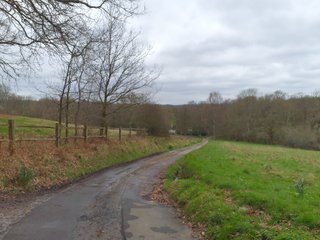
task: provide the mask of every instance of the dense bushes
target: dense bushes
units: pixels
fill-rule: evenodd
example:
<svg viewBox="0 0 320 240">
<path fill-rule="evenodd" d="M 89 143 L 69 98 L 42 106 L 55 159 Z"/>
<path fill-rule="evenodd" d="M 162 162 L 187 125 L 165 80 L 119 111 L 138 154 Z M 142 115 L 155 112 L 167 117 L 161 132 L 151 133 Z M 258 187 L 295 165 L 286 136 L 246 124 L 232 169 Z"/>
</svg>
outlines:
<svg viewBox="0 0 320 240">
<path fill-rule="evenodd" d="M 147 128 L 148 134 L 154 136 L 160 136 L 164 137 L 169 136 L 170 123 L 169 119 L 169 115 L 163 107 L 159 105 L 151 104 L 146 104 L 141 107 L 140 108 L 139 114 L 137 115 L 138 121 L 136 121 L 140 124 L 140 128 L 141 127 Z"/>
<path fill-rule="evenodd" d="M 282 133 L 282 137 L 280 141 L 281 144 L 286 145 L 292 147 L 302 148 L 311 149 L 319 149 L 319 145 L 316 134 L 312 131 L 310 129 L 306 129 L 299 127 L 297 128 L 283 128 Z"/>
</svg>

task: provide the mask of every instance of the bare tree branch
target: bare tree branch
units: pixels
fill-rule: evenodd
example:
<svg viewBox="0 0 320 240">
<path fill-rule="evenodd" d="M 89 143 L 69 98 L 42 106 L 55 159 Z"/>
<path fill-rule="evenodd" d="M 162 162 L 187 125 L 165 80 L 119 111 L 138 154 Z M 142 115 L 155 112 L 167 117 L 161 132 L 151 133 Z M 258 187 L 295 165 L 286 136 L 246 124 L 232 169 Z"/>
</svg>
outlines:
<svg viewBox="0 0 320 240">
<path fill-rule="evenodd" d="M 97 20 L 91 17 L 93 11 L 99 11 L 103 16 L 108 14 L 107 9 L 111 6 L 115 6 L 120 11 L 126 12 L 129 15 L 134 14 L 137 8 L 136 4 L 137 0 L 126 0 L 122 1 L 118 0 L 0 0 L 0 76 L 7 77 L 14 77 L 20 70 L 15 63 L 19 63 L 19 67 L 30 67 L 34 63 L 31 59 L 40 55 L 42 50 L 56 54 L 63 55 L 65 51 L 71 51 L 74 41 L 82 34 L 85 25 L 92 26 Z M 14 59 L 11 54 L 15 55 Z"/>
</svg>

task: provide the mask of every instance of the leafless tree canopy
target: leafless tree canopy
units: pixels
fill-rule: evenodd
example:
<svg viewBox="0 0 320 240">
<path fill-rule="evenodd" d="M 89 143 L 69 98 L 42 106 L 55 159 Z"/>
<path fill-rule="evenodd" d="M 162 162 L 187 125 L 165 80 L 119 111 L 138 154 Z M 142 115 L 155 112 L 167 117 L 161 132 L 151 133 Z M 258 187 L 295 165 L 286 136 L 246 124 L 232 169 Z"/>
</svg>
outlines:
<svg viewBox="0 0 320 240">
<path fill-rule="evenodd" d="M 95 59 L 91 64 L 90 69 L 92 73 L 93 85 L 93 92 L 96 99 L 102 103 L 102 122 L 107 125 L 108 106 L 120 102 L 129 102 L 137 96 L 138 91 L 151 86 L 153 82 L 158 76 L 158 72 L 153 69 L 147 68 L 145 62 L 149 52 L 143 45 L 139 44 L 138 37 L 140 35 L 127 30 L 124 22 L 117 17 L 110 17 L 107 24 L 97 32 L 97 36 L 98 42 L 94 46 Z M 110 15 L 114 16 L 113 8 L 110 11 Z"/>
<path fill-rule="evenodd" d="M 135 1 L 129 0 L 120 1 L 114 0 L 0 0 L 0 69 L 3 76 L 13 76 L 19 73 L 19 68 L 22 64 L 30 66 L 31 62 L 31 57 L 36 57 L 41 49 L 53 51 L 65 51 L 66 47 L 70 49 L 74 40 L 81 35 L 85 25 L 93 26 L 95 20 L 93 15 L 108 15 L 106 9 L 114 5 L 118 10 L 130 15 L 135 13 L 136 7 Z"/>
<path fill-rule="evenodd" d="M 108 121 L 108 115 L 113 113 L 117 110 L 115 106 L 127 107 L 134 102 L 139 102 L 145 97 L 140 90 L 151 86 L 153 82 L 158 76 L 159 72 L 151 68 L 147 67 L 145 62 L 150 50 L 143 45 L 139 43 L 139 34 L 127 30 L 126 25 L 128 18 L 138 13 L 137 0 L 1 0 L 0 5 L 0 69 L 0 76 L 14 78 L 20 74 L 26 67 L 30 69 L 42 53 L 57 56 L 62 66 L 60 85 L 52 87 L 58 107 L 58 120 L 60 124 L 65 123 L 66 127 L 73 120 L 76 127 L 80 121 L 81 107 L 91 102 L 99 105 L 100 111 L 99 116 L 100 124 L 107 127 Z"/>
<path fill-rule="evenodd" d="M 97 54 L 96 59 L 93 63 L 93 68 L 96 87 L 96 92 L 101 102 L 115 103 L 125 99 L 130 93 L 147 86 L 149 86 L 157 75 L 156 72 L 146 70 L 145 61 L 149 53 L 148 49 L 145 49 L 136 42 L 138 35 L 131 32 L 127 32 L 124 25 L 118 22 L 114 19 L 110 19 L 107 28 L 101 30 L 99 39 L 101 40 L 96 46 L 95 54 Z"/>
<path fill-rule="evenodd" d="M 126 25 L 127 21 L 127 13 L 114 6 L 110 6 L 104 9 L 106 15 L 103 23 L 91 28 L 87 26 L 82 27 L 82 34 L 70 41 L 68 46 L 61 59 L 62 64 L 61 79 L 61 84 L 50 86 L 55 99 L 59 99 L 58 104 L 58 120 L 60 124 L 65 123 L 67 126 L 72 118 L 76 127 L 80 121 L 82 105 L 91 102 L 98 104 L 100 108 L 97 118 L 102 126 L 106 128 L 111 115 L 123 108 L 128 108 L 147 100 L 149 87 L 151 87 L 155 79 L 159 76 L 159 70 L 155 67 L 148 67 L 146 63 L 146 59 L 149 54 L 149 48 L 139 41 L 139 34 L 127 29 Z M 77 109 L 73 113 L 71 109 Z"/>
<path fill-rule="evenodd" d="M 213 93 L 212 91 L 209 95 L 207 102 L 211 104 L 219 104 L 223 102 L 223 99 L 220 93 L 215 91 Z"/>
</svg>

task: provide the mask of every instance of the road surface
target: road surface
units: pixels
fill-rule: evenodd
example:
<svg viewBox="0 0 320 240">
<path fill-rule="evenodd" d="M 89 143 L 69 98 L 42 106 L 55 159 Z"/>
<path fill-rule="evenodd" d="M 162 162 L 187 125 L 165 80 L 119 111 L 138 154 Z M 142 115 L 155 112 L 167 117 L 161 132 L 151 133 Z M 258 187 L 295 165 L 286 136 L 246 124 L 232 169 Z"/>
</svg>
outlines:
<svg viewBox="0 0 320 240">
<path fill-rule="evenodd" d="M 38 205 L 18 222 L 10 227 L 3 239 L 8 240 L 92 240 L 96 239 L 113 240 L 121 239 L 136 240 L 168 240 L 173 239 L 189 240 L 193 239 L 191 230 L 177 217 L 174 209 L 150 200 L 149 196 L 159 173 L 176 160 L 186 154 L 200 147 L 205 143 L 192 146 L 151 157 L 145 158 L 127 165 L 112 168 L 73 185 L 68 188 L 54 194 L 44 202 Z"/>
</svg>

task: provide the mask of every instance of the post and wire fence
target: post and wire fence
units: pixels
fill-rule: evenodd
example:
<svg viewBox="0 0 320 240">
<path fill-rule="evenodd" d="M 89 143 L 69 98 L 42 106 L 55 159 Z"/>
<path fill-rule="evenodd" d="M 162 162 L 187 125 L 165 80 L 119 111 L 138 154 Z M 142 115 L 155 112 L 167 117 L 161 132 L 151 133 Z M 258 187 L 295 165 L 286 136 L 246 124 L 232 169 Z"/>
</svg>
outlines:
<svg viewBox="0 0 320 240">
<path fill-rule="evenodd" d="M 146 131 L 145 129 L 135 128 L 125 128 L 99 127 L 89 126 L 86 124 L 77 126 L 71 125 L 67 127 L 58 123 L 51 126 L 45 125 L 20 125 L 16 124 L 15 120 L 10 119 L 7 124 L 0 124 L 1 133 L 0 144 L 0 151 L 2 148 L 2 143 L 8 143 L 8 150 L 11 156 L 13 155 L 17 146 L 17 143 L 24 142 L 54 142 L 55 146 L 59 147 L 64 144 L 67 144 L 71 139 L 75 142 L 80 141 L 86 143 L 91 139 L 102 139 L 107 140 L 112 139 L 117 140 L 121 142 L 124 136 L 129 138 L 135 135 L 144 135 Z M 18 134 L 19 130 L 25 134 Z M 29 133 L 29 136 L 26 136 L 25 132 Z"/>
</svg>

